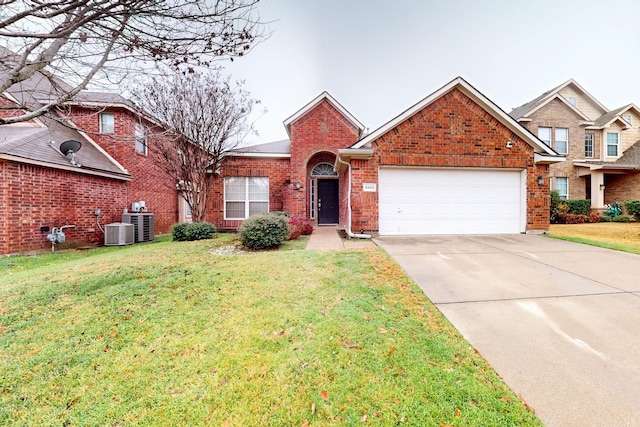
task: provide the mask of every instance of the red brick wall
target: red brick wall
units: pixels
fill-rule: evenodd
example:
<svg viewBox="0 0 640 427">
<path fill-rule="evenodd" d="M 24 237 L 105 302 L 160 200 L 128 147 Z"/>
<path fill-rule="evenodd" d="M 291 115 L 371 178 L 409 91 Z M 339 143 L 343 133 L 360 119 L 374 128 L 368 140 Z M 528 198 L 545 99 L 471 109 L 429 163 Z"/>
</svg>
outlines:
<svg viewBox="0 0 640 427">
<path fill-rule="evenodd" d="M 270 211 L 290 211 L 288 207 L 293 199 L 298 198 L 303 189 L 296 191 L 290 183 L 290 164 L 289 159 L 259 158 L 235 157 L 227 159 L 222 167 L 221 172 L 214 181 L 210 197 L 207 220 L 221 230 L 235 230 L 241 225 L 242 221 L 236 220 L 224 220 L 224 176 L 269 177 L 269 190 L 270 194 L 269 207 Z"/>
<path fill-rule="evenodd" d="M 291 179 L 303 183 L 303 187 L 291 201 L 289 211 L 294 214 L 309 217 L 309 172 L 317 163 L 326 161 L 332 164 L 339 149 L 350 147 L 356 142 L 359 136 L 359 129 L 348 120 L 329 102 L 325 99 L 306 114 L 290 125 L 291 150 Z M 340 197 L 341 205 L 341 219 L 344 215 L 346 195 L 342 184 Z"/>
<path fill-rule="evenodd" d="M 26 111 L 15 108 L 16 104 L 8 99 L 0 95 L 0 117 L 5 118 L 16 117 L 26 113 L 24 112 Z M 35 121 L 30 119 L 29 123 L 33 123 Z"/>
<path fill-rule="evenodd" d="M 378 231 L 378 216 L 377 193 L 362 193 L 362 184 L 366 182 L 378 183 L 377 171 L 379 166 L 479 167 L 527 169 L 527 231 L 548 231 L 549 211 L 548 189 L 546 185 L 538 186 L 536 178 L 540 174 L 548 184 L 548 166 L 534 164 L 533 148 L 522 140 L 463 93 L 454 89 L 408 119 L 372 142 L 375 157 L 368 161 L 352 161 L 352 230 Z M 512 141 L 515 145 L 510 149 L 506 148 L 506 141 Z"/>
<path fill-rule="evenodd" d="M 48 232 L 41 232 L 40 228 L 46 226 L 50 228 L 71 224 L 77 227 L 64 230 L 67 238 L 67 246 L 74 244 L 102 243 L 105 237 L 96 224 L 95 209 L 101 209 L 100 221 L 102 225 L 113 222 L 119 222 L 126 193 L 126 183 L 122 181 L 18 163 L 0 161 L 0 175 L 2 179 L 0 186 L 0 254 L 20 253 L 34 251 L 50 250 L 51 244 L 46 238 Z"/>
<path fill-rule="evenodd" d="M 85 132 L 128 171 L 132 178 L 126 187 L 125 202 L 119 206 L 121 211 L 125 208 L 130 209 L 133 202 L 145 201 L 147 211 L 154 214 L 154 225 L 156 234 L 169 232 L 172 224 L 178 222 L 178 197 L 175 180 L 164 173 L 157 163 L 159 156 L 158 152 L 154 149 L 160 137 L 157 130 L 155 136 L 153 127 L 148 138 L 148 155 L 137 153 L 135 149 L 135 124 L 138 118 L 128 110 L 119 108 L 105 110 L 114 114 L 114 134 L 99 134 L 99 127 L 100 119 L 98 111 L 82 108 L 74 107 L 70 113 L 70 117 L 75 124 Z"/>
</svg>

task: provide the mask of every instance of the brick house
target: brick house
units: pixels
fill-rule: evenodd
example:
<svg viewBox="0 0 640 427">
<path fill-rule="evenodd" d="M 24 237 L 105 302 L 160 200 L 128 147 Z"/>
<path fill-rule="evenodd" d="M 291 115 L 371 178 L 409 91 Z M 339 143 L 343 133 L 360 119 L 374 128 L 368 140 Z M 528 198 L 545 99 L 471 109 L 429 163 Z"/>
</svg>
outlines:
<svg viewBox="0 0 640 427">
<path fill-rule="evenodd" d="M 548 91 L 531 101 L 513 110 L 511 116 L 559 153 L 566 155 L 568 161 L 550 165 L 551 188 L 557 190 L 563 199 L 591 199 L 591 208 L 602 209 L 606 204 L 640 198 L 640 115 L 640 111 L 633 103 L 610 111 L 575 81 L 571 79 Z"/>
<path fill-rule="evenodd" d="M 130 102 L 116 95 L 87 92 L 79 95 L 75 101 L 55 111 L 27 122 L 0 126 L 0 254 L 22 253 L 49 249 L 51 245 L 46 236 L 52 228 L 68 224 L 76 226 L 65 230 L 69 244 L 98 244 L 104 241 L 104 235 L 98 224 L 120 222 L 124 208 L 131 208 L 132 202 L 145 201 L 147 210 L 154 214 L 156 233 L 168 232 L 171 225 L 179 220 L 180 197 L 176 190 L 175 181 L 167 176 L 155 165 L 153 148 L 156 136 L 146 131 L 156 126 Z M 26 105 L 34 110 L 56 91 L 50 83 L 65 84 L 50 76 L 39 75 L 12 87 L 0 97 L 0 114 L 6 116 L 19 113 L 15 106 Z M 61 143 L 71 140 L 81 142 L 81 147 L 75 154 L 66 156 L 60 152 Z M 99 216 L 95 215 L 97 209 L 101 210 Z"/>
<path fill-rule="evenodd" d="M 264 211 L 283 211 L 312 218 L 318 225 L 339 224 L 352 234 L 375 233 L 390 235 L 407 234 L 532 233 L 548 231 L 549 223 L 549 165 L 565 160 L 463 79 L 458 77 L 369 134 L 364 134 L 364 126 L 330 95 L 324 92 L 283 122 L 289 136 L 288 140 L 249 147 L 229 158 L 221 169 L 208 219 L 223 229 L 236 227 L 251 214 Z"/>
</svg>

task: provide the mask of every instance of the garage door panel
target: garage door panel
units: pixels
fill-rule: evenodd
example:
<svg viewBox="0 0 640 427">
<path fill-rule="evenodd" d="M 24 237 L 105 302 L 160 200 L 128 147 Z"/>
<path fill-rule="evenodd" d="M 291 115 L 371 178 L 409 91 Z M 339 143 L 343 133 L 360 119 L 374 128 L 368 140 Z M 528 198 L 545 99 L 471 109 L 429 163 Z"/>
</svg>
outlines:
<svg viewBox="0 0 640 427">
<path fill-rule="evenodd" d="M 479 234 L 516 233 L 520 232 L 523 211 L 520 171 L 448 169 L 381 168 L 379 174 L 379 187 L 380 233 L 384 235 L 415 234 Z"/>
</svg>

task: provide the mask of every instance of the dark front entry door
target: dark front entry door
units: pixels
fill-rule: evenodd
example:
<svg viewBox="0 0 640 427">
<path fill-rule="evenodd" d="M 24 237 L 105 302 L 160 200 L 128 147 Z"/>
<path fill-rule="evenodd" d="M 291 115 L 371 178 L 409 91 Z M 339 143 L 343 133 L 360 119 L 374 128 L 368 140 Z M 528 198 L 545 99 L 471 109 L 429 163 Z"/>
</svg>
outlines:
<svg viewBox="0 0 640 427">
<path fill-rule="evenodd" d="M 339 221 L 339 180 L 335 179 L 318 179 L 318 203 L 317 207 L 318 213 L 318 224 L 337 224 Z"/>
</svg>

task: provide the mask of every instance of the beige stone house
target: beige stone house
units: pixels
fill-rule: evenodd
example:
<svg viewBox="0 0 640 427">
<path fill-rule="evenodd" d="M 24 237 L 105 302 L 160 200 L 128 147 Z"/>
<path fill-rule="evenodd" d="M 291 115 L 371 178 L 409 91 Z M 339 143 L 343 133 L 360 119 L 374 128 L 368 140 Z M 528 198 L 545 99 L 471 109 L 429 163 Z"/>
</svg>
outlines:
<svg viewBox="0 0 640 427">
<path fill-rule="evenodd" d="M 510 115 L 558 153 L 568 156 L 566 162 L 551 164 L 549 168 L 551 189 L 557 190 L 563 199 L 590 199 L 592 208 L 599 209 L 610 203 L 617 201 L 621 202 L 640 198 L 640 110 L 633 103 L 613 110 L 609 110 L 575 81 L 571 79 L 548 91 L 531 101 L 513 110 Z"/>
</svg>

